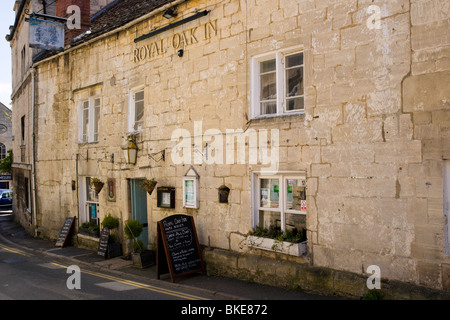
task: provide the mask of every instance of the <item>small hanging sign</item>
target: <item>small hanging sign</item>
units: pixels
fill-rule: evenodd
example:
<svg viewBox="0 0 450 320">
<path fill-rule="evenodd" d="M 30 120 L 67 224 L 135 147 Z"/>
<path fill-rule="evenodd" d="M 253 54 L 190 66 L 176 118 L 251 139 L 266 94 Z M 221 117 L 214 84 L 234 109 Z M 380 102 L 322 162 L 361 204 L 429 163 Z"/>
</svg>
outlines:
<svg viewBox="0 0 450 320">
<path fill-rule="evenodd" d="M 59 51 L 64 49 L 64 24 L 62 23 L 30 17 L 29 22 L 29 47 L 53 51 Z"/>
</svg>

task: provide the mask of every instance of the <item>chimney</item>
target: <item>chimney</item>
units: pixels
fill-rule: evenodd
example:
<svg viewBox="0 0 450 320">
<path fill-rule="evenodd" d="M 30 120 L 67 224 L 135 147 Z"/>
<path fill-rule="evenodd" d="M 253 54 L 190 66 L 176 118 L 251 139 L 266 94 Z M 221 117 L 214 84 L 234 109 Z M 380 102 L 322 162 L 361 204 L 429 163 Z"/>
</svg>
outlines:
<svg viewBox="0 0 450 320">
<path fill-rule="evenodd" d="M 65 46 L 70 45 L 71 38 L 72 39 L 88 30 L 90 27 L 90 10 L 91 12 L 90 0 L 56 0 L 56 16 L 66 18 L 68 19 L 72 17 L 72 19 L 75 18 L 75 23 L 79 23 L 80 27 L 79 29 L 74 25 L 70 25 L 70 20 L 65 27 Z M 69 13 L 67 13 L 68 9 L 71 5 L 78 6 L 79 10 L 80 16 L 76 15 L 78 11 L 69 10 Z M 68 28 L 72 26 L 72 29 Z"/>
</svg>

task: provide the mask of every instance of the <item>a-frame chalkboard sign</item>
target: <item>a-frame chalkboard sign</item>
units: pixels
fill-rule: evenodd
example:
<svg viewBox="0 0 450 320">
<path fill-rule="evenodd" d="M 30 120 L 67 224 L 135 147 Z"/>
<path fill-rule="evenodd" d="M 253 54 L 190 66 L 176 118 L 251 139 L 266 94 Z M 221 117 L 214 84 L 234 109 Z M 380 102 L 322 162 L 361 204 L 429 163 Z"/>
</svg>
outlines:
<svg viewBox="0 0 450 320">
<path fill-rule="evenodd" d="M 104 257 L 106 260 L 107 256 L 108 246 L 109 241 L 110 233 L 109 229 L 105 227 L 106 228 L 103 228 L 100 236 L 98 248 L 97 250 L 97 254 Z"/>
<path fill-rule="evenodd" d="M 67 244 L 68 238 L 72 229 L 73 228 L 76 217 L 67 217 L 63 225 L 57 240 L 56 245 L 57 246 L 63 247 Z"/>
<path fill-rule="evenodd" d="M 157 278 L 159 279 L 161 274 L 169 273 L 173 283 L 177 277 L 199 272 L 206 273 L 205 265 L 203 260 L 193 218 L 192 216 L 178 214 L 170 216 L 158 222 L 157 229 L 157 257 L 156 262 Z"/>
</svg>

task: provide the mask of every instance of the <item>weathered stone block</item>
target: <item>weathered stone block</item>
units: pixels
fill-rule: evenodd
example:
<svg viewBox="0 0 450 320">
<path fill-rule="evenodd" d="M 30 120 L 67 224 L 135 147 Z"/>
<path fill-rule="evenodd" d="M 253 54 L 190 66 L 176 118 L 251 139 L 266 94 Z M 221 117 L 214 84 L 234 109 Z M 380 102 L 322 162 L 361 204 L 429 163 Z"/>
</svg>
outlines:
<svg viewBox="0 0 450 320">
<path fill-rule="evenodd" d="M 441 270 L 440 266 L 435 263 L 432 263 L 423 261 L 419 261 L 417 265 L 417 271 L 419 279 L 419 283 L 426 286 L 438 289 L 442 287 L 441 280 Z"/>
<path fill-rule="evenodd" d="M 403 108 L 405 112 L 425 111 L 444 110 L 442 109 L 450 110 L 450 92 L 447 85 L 450 81 L 450 72 L 445 72 L 438 72 L 429 74 L 413 76 L 406 78 L 403 84 Z"/>
<path fill-rule="evenodd" d="M 400 141 L 392 141 L 394 142 L 378 143 L 375 144 L 375 162 L 382 163 L 396 163 L 400 164 L 405 163 L 417 163 L 421 162 L 422 158 L 422 147 L 420 141 L 410 141 L 406 142 Z"/>
<path fill-rule="evenodd" d="M 450 264 L 442 264 L 442 272 L 441 270 L 442 276 L 442 283 L 443 289 L 450 292 Z"/>
</svg>

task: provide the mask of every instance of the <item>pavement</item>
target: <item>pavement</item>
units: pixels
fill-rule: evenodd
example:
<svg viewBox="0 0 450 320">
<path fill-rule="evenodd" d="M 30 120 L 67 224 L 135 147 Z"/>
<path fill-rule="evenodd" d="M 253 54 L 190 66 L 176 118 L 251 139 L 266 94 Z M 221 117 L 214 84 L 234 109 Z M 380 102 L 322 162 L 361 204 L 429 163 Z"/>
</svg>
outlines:
<svg viewBox="0 0 450 320">
<path fill-rule="evenodd" d="M 38 255 L 44 255 L 58 260 L 62 260 L 73 265 L 78 265 L 81 269 L 83 266 L 102 271 L 107 271 L 120 276 L 127 276 L 137 280 L 150 281 L 156 284 L 169 284 L 173 286 L 211 294 L 219 299 L 234 300 L 333 300 L 337 297 L 320 296 L 299 291 L 291 291 L 280 288 L 224 277 L 205 275 L 200 273 L 178 278 L 174 284 L 169 274 L 160 276 L 157 280 L 156 265 L 144 269 L 133 266 L 132 261 L 123 257 L 107 259 L 90 250 L 72 246 L 56 247 L 56 241 L 52 241 L 33 237 L 26 232 L 23 227 L 13 221 L 12 214 L 0 214 L 0 240 L 24 250 L 33 252 Z"/>
</svg>

